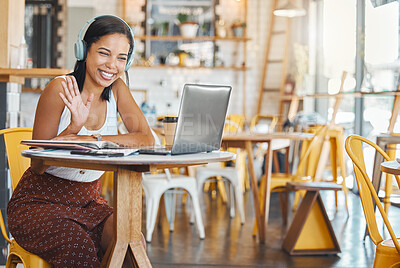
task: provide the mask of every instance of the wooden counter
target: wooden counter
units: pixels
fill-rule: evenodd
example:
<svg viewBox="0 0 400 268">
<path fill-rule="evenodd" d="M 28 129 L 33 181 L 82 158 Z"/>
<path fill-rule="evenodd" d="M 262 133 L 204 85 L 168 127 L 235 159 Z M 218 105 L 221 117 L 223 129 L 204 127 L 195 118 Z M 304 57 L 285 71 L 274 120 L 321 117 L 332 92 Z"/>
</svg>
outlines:
<svg viewBox="0 0 400 268">
<path fill-rule="evenodd" d="M 60 75 L 64 75 L 73 71 L 68 69 L 46 68 L 36 68 L 26 69 L 4 68 L 0 68 L 0 82 L 4 82 L 6 83 L 10 82 L 24 84 L 25 82 L 25 78 L 52 78 Z"/>
</svg>

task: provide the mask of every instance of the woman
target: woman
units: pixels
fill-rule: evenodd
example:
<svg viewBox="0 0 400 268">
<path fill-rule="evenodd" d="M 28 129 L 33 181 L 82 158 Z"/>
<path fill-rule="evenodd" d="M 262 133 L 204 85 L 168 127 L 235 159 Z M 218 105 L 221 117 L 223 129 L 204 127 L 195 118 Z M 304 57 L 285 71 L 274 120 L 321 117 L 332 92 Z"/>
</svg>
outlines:
<svg viewBox="0 0 400 268">
<path fill-rule="evenodd" d="M 44 90 L 38 103 L 33 130 L 33 139 L 46 140 L 50 139 L 65 140 L 105 140 L 128 146 L 137 146 L 154 144 L 154 140 L 146 120 L 121 77 L 131 64 L 134 45 L 133 35 L 128 25 L 119 18 L 112 16 L 98 16 L 91 21 L 83 39 L 81 55 L 76 54 L 77 60 L 73 74 L 53 79 Z M 31 166 L 24 174 L 15 190 L 7 208 L 9 229 L 17 243 L 30 252 L 39 256 L 55 267 L 99 267 L 103 255 L 112 239 L 112 210 L 100 196 L 100 184 L 99 179 L 103 172 L 99 171 L 57 167 L 53 166 L 47 167 L 33 160 Z M 119 113 L 129 133 L 124 135 L 117 135 L 117 112 Z"/>
</svg>

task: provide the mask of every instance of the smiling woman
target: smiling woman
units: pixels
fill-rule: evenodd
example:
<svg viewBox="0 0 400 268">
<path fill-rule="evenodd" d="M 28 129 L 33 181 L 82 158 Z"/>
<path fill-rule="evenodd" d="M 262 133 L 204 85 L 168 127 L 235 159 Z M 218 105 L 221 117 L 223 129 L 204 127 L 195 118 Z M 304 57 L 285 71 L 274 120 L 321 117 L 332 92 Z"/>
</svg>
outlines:
<svg viewBox="0 0 400 268">
<path fill-rule="evenodd" d="M 83 28 L 75 45 L 75 55 L 77 59 L 73 73 L 53 79 L 43 91 L 38 103 L 33 131 L 33 140 L 95 140 L 101 135 L 101 140 L 112 141 L 118 144 L 132 146 L 153 145 L 154 140 L 146 120 L 121 77 L 131 67 L 134 48 L 133 34 L 128 25 L 118 17 L 108 15 L 94 18 L 87 23 L 88 27 L 82 40 Z M 32 160 L 31 166 L 22 177 L 8 205 L 7 212 L 10 231 L 20 246 L 44 259 L 54 267 L 99 267 L 104 253 L 112 239 L 113 211 L 100 196 L 100 178 L 102 171 L 46 166 Z M 119 113 L 129 133 L 118 136 L 117 125 L 117 113 Z M 129 267 L 133 266 L 129 254 L 124 264 Z M 27 226 L 26 219 L 33 223 Z"/>
</svg>

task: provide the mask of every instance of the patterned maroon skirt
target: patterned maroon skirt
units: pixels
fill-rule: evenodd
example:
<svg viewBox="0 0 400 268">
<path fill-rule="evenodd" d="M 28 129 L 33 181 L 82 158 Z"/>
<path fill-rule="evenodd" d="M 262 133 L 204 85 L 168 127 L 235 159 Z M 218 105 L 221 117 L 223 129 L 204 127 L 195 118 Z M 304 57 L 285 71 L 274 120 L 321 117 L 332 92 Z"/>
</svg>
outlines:
<svg viewBox="0 0 400 268">
<path fill-rule="evenodd" d="M 55 267 L 99 267 L 102 256 L 100 245 L 101 237 L 105 221 L 113 212 L 112 208 L 107 205 L 105 200 L 100 197 L 100 184 L 99 180 L 91 182 L 76 182 L 59 178 L 46 173 L 38 175 L 28 169 L 24 174 L 13 193 L 12 197 L 8 204 L 7 211 L 9 229 L 12 235 L 19 245 L 28 251 L 39 256 Z"/>
</svg>

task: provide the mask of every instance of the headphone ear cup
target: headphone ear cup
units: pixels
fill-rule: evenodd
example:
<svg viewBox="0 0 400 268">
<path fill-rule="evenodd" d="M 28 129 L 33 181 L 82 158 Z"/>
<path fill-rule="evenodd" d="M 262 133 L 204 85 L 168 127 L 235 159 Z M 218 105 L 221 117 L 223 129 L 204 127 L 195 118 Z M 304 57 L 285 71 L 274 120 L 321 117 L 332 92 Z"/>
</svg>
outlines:
<svg viewBox="0 0 400 268">
<path fill-rule="evenodd" d="M 74 50 L 76 59 L 80 61 L 84 60 L 86 57 L 86 45 L 84 40 L 77 40 L 74 45 Z"/>
<path fill-rule="evenodd" d="M 128 71 L 131 66 L 133 62 L 133 54 L 131 54 L 133 53 L 129 54 L 125 68 L 125 71 Z"/>
<path fill-rule="evenodd" d="M 130 31 L 132 37 L 133 43 L 132 51 L 131 52 L 128 56 L 127 62 L 126 64 L 125 71 L 128 71 L 129 69 L 132 65 L 134 60 L 135 44 L 134 35 L 132 30 L 129 25 L 128 25 L 124 22 L 126 24 Z"/>
</svg>

